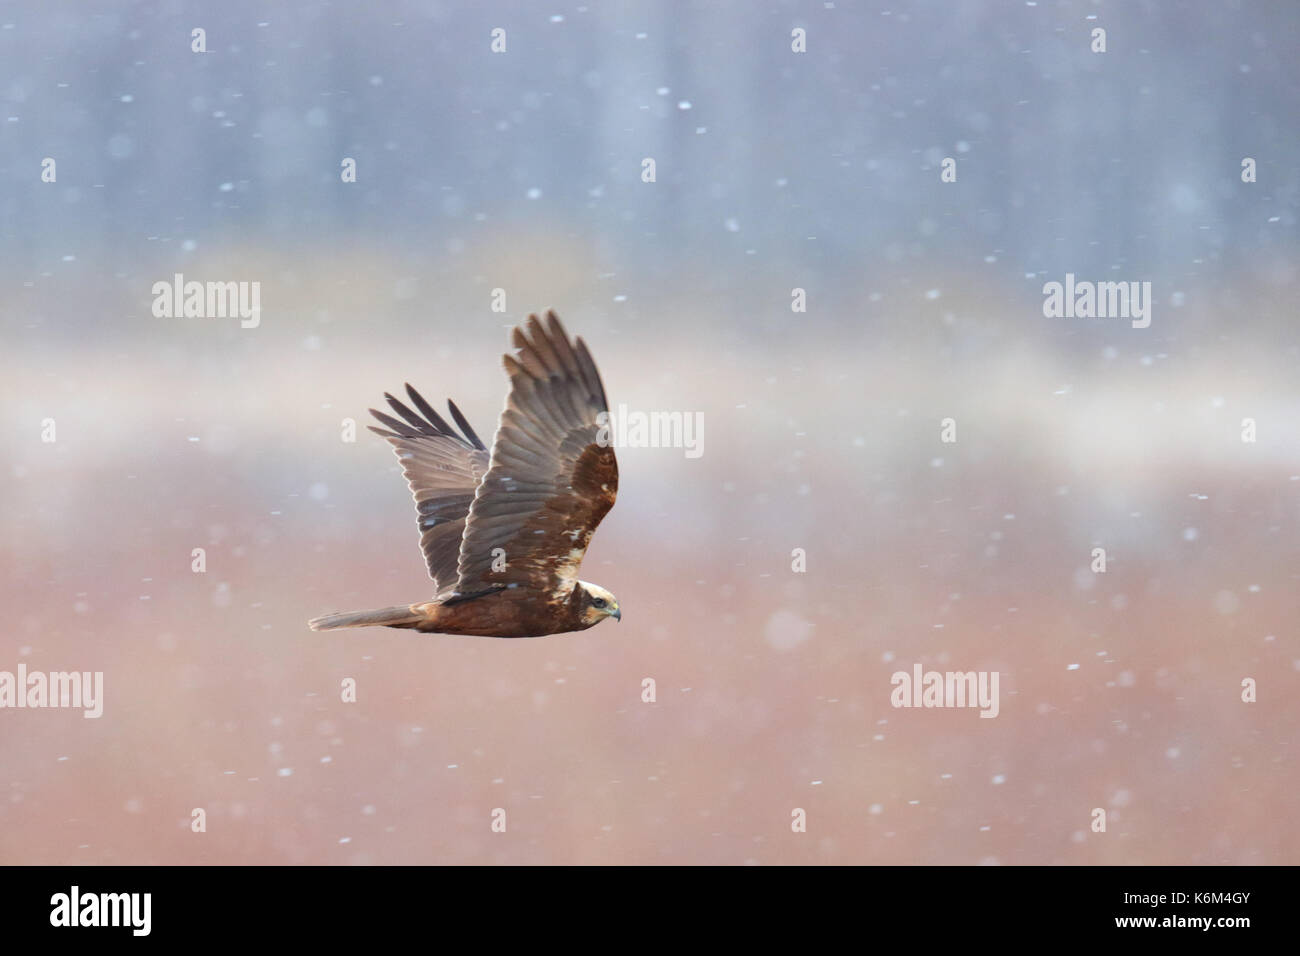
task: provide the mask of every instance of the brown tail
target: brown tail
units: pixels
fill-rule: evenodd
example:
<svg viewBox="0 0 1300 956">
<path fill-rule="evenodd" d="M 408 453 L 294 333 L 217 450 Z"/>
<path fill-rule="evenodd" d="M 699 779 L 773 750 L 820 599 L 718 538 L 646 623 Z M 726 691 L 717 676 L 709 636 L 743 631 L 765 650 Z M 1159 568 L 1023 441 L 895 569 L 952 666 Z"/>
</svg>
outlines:
<svg viewBox="0 0 1300 956">
<path fill-rule="evenodd" d="M 375 610 L 328 614 L 310 620 L 307 625 L 314 631 L 354 627 L 375 626 L 385 626 L 403 628 L 412 628 L 425 618 L 421 615 L 414 612 L 411 605 L 402 605 Z"/>
</svg>

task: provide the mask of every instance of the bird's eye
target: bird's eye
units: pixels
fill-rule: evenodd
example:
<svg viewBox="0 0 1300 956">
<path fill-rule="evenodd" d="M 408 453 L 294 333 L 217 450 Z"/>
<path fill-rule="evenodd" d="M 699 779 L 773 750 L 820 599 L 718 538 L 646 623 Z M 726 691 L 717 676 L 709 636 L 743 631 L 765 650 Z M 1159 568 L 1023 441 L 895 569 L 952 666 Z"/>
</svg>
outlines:
<svg viewBox="0 0 1300 956">
<path fill-rule="evenodd" d="M 606 605 L 606 601 L 602 598 L 596 597 L 592 599 L 592 605 L 597 608 L 604 608 Z"/>
</svg>

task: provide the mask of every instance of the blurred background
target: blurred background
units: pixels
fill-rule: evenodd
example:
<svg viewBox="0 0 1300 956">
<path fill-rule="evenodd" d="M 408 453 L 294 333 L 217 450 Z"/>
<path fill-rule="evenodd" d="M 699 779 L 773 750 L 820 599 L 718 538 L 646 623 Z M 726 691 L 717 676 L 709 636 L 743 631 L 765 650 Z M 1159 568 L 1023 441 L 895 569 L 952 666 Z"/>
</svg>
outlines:
<svg viewBox="0 0 1300 956">
<path fill-rule="evenodd" d="M 908 2 L 186 3 L 0 3 L 0 380 L 4 380 L 0 669 L 103 671 L 105 712 L 0 709 L 0 863 L 1278 864 L 1300 862 L 1296 825 L 1300 443 L 1296 318 L 1300 7 L 1277 3 Z M 374 629 L 311 634 L 308 617 L 428 597 L 411 500 L 387 443 L 363 430 L 348 444 L 342 426 L 409 380 L 437 404 L 452 396 L 487 439 L 506 392 L 499 358 L 513 322 L 551 306 L 591 345 L 613 404 L 704 414 L 703 456 L 666 448 L 621 449 L 621 498 L 595 538 L 581 574 L 619 595 L 624 621 L 550 639 L 502 641 Z M 912 668 L 1000 671 L 1002 712 L 892 709 L 890 674 Z M 1069 273 L 1082 280 L 1151 282 L 1152 321 L 1044 318 L 1042 286 Z M 260 282 L 262 320 L 154 317 L 153 283 L 186 280 Z M 1258 702 L 1242 703 L 1242 679 L 1258 681 Z M 957 182 L 939 182 L 943 159 L 956 159 Z"/>
</svg>

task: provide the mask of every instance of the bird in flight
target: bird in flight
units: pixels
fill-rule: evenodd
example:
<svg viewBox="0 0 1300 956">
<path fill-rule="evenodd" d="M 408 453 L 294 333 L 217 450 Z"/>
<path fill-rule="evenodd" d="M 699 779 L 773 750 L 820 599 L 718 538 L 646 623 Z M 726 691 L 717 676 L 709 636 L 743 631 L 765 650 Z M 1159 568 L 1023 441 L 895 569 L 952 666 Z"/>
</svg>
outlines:
<svg viewBox="0 0 1300 956">
<path fill-rule="evenodd" d="M 383 625 L 439 633 L 510 638 L 538 636 L 588 629 L 608 617 L 621 620 L 620 604 L 609 590 L 577 579 L 578 569 L 595 529 L 616 501 L 618 469 L 610 437 L 607 400 L 597 369 L 581 336 L 572 342 L 553 311 L 542 321 L 534 314 L 511 334 L 515 352 L 502 357 L 511 384 L 490 453 L 453 402 L 447 404 L 458 434 L 409 383 L 405 388 L 413 409 L 386 392 L 385 399 L 399 418 L 370 409 L 385 428 L 369 427 L 393 445 L 416 503 L 423 555 L 436 590 L 431 601 L 375 610 L 328 614 L 308 621 L 312 630 Z"/>
</svg>

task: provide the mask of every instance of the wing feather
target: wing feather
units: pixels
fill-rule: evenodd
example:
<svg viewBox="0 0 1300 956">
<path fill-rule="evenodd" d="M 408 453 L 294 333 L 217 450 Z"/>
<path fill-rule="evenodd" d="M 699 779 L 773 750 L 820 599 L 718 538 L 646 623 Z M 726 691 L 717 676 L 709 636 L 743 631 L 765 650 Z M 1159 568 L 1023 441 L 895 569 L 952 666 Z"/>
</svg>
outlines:
<svg viewBox="0 0 1300 956">
<path fill-rule="evenodd" d="M 421 548 L 437 594 L 448 592 L 455 585 L 458 574 L 459 555 L 466 523 L 476 490 L 489 467 L 490 455 L 453 402 L 448 403 L 451 414 L 465 436 L 458 434 L 408 382 L 405 392 L 418 412 L 386 392 L 385 399 L 400 419 L 374 409 L 370 413 L 387 428 L 367 427 L 392 443 L 415 501 Z"/>
<path fill-rule="evenodd" d="M 572 343 L 557 317 L 549 311 L 544 322 L 534 315 L 511 333 L 515 354 L 502 358 L 511 385 L 492 446 L 490 464 L 471 505 L 458 563 L 457 592 L 466 593 L 513 584 L 552 590 L 576 580 L 578 567 L 596 527 L 614 504 L 617 490 L 617 464 L 613 448 L 604 443 L 599 414 L 609 412 L 604 389 L 592 358 L 581 338 Z M 497 556 L 504 550 L 506 569 L 494 571 Z"/>
</svg>

